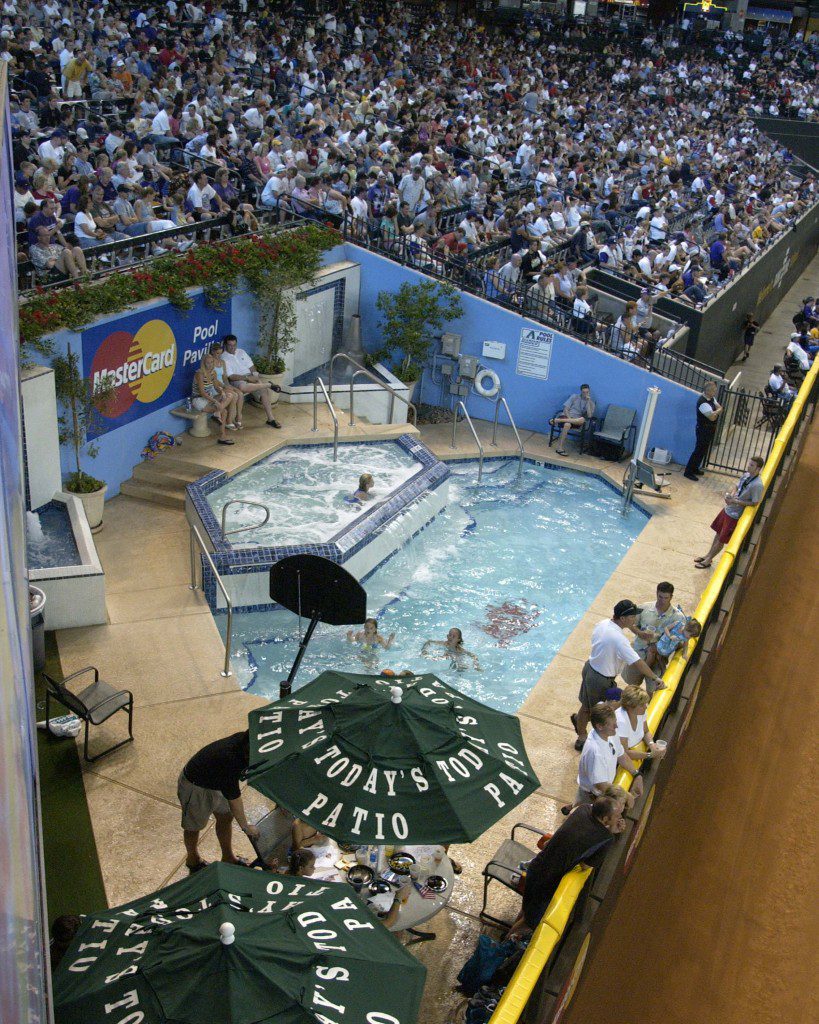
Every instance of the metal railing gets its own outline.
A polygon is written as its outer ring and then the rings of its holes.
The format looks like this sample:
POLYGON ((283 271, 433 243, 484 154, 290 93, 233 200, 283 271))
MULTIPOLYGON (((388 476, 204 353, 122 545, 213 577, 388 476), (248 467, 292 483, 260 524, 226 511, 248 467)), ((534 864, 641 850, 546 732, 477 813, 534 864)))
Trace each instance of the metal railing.
POLYGON ((334 462, 337 461, 339 423, 337 415, 327 390, 323 382, 319 377, 315 377, 313 385, 313 423, 312 432, 318 432, 317 414, 318 412, 318 390, 320 388, 333 420, 334 426, 333 456, 334 462))
POLYGON ((388 422, 393 423, 394 404, 395 398, 407 405, 409 414, 411 410, 413 425, 417 425, 417 410, 414 404, 398 393, 371 371, 345 353, 340 352, 331 357, 328 375, 329 395, 331 399, 333 388, 333 370, 336 360, 343 359, 356 368, 350 380, 350 413, 349 426, 355 426, 354 405, 354 384, 356 376, 363 375, 390 394, 390 402, 388 416, 388 422))
POLYGON ((492 438, 489 446, 497 447, 496 437, 498 425, 500 405, 503 405, 509 418, 510 424, 514 432, 517 442, 519 450, 518 470, 516 480, 520 481, 523 467, 524 451, 524 447, 507 401, 503 396, 499 396, 495 404, 492 438))
MULTIPOLYGON (((232 673, 230 665, 232 638, 233 604, 219 573, 197 527, 193 523, 189 523, 191 581, 189 589, 194 591, 198 589, 197 578, 197 562, 194 538, 198 544, 213 573, 215 581, 223 596, 226 604, 227 614, 224 667, 220 674, 224 677, 230 677, 232 673)), ((202 573, 202 589, 204 592, 204 567, 202 573)))
POLYGON ((258 502, 242 499, 233 499, 225 503, 222 508, 221 517, 221 531, 223 538, 240 533, 258 529, 267 524, 270 517, 270 508, 258 502), (261 522, 247 526, 235 528, 230 531, 225 530, 226 517, 227 509, 233 505, 246 505, 262 509, 265 513, 265 518, 261 522))
POLYGON ((479 451, 479 461, 477 482, 481 483, 484 457, 484 449, 463 401, 459 401, 454 411, 452 433, 451 449, 456 449, 456 437, 458 421, 458 410, 463 411, 463 416, 469 427, 479 451))

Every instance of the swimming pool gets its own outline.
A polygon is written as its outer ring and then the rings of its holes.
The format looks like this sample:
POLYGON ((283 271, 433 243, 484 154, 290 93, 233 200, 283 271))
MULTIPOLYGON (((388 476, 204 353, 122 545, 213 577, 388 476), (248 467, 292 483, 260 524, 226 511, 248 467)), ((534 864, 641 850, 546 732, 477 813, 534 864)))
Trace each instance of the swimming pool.
MULTIPOLYGON (((207 495, 208 504, 219 521, 224 503, 233 500, 253 501, 269 507, 271 515, 266 526, 233 536, 232 546, 278 546, 327 542, 367 510, 373 508, 423 468, 412 454, 397 443, 384 441, 373 443, 343 443, 338 446, 338 459, 334 462, 331 445, 290 446, 241 471, 207 495), (358 487, 359 476, 365 473, 371 473, 376 481, 372 501, 364 504, 347 500, 358 487)), ((251 506, 237 505, 228 510, 227 531, 257 524, 263 516, 260 510, 251 506)))
MULTIPOLYGON (((637 508, 627 517, 621 517, 622 497, 608 484, 594 475, 526 463, 520 486, 515 486, 517 460, 498 459, 486 463, 483 484, 477 486, 475 462, 450 463, 449 500, 437 518, 383 563, 365 581, 369 613, 378 617, 381 635, 396 634, 392 649, 372 654, 347 641, 345 628, 319 625, 298 673, 296 689, 327 668, 375 672, 385 667, 434 672, 469 695, 502 710, 515 712, 647 522, 648 515, 637 508), (465 647, 478 656, 481 672, 448 658, 420 656, 426 639, 442 640, 453 625, 463 630, 465 647)), ((233 627, 234 669, 243 688, 275 700, 297 651, 299 620, 288 611, 277 609, 236 614, 233 627)), ((225 616, 216 616, 221 629, 225 629, 225 616)))

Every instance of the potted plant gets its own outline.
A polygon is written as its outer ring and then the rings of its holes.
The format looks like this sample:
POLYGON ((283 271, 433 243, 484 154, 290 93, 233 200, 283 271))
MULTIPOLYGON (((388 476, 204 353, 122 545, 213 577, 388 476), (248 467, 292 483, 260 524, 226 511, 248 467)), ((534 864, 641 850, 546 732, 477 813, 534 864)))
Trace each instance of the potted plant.
POLYGON ((102 528, 105 494, 108 486, 82 469, 81 458, 83 454, 92 460, 98 453, 98 447, 88 441, 88 434, 115 398, 116 388, 111 378, 105 375, 94 385, 90 379, 82 377, 79 358, 69 344, 65 355, 56 357, 52 363, 55 375, 56 396, 62 408, 59 418, 59 442, 71 446, 76 468, 65 480, 65 489, 78 497, 84 506, 89 526, 94 533, 102 528))
POLYGON ((379 354, 391 362, 393 373, 408 386, 408 398, 411 402, 430 352, 433 336, 441 331, 445 322, 454 320, 462 315, 463 309, 459 293, 450 285, 427 280, 414 284, 404 282, 396 292, 380 291, 376 304, 381 314, 380 325, 383 344, 379 354))
MULTIPOLYGON (((315 274, 316 267, 311 260, 308 267, 282 261, 267 268, 256 281, 254 289, 258 301, 259 319, 259 341, 257 350, 253 357, 255 366, 261 378, 281 387, 286 371, 284 355, 292 349, 297 339, 296 334, 295 289, 309 282, 315 274)), ((274 393, 274 401, 278 399, 278 393, 274 393)))

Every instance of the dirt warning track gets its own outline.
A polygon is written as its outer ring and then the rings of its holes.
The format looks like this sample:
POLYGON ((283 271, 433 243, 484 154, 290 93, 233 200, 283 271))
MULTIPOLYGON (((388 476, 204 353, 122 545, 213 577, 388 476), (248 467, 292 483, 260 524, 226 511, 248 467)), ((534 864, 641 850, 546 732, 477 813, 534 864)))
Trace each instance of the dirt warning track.
POLYGON ((563 1024, 807 1024, 819 1019, 819 700, 819 420, 817 416, 745 595, 714 665, 715 675, 697 705, 693 724, 609 922, 595 945, 563 1024))

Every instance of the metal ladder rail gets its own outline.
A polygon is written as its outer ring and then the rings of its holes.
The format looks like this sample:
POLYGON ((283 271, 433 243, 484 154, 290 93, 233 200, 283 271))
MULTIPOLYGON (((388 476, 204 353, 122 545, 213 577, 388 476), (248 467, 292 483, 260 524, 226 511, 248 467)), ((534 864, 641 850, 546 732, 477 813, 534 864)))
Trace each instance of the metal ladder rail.
POLYGON ((332 396, 333 382, 333 368, 336 360, 343 359, 356 368, 351 378, 350 385, 350 415, 349 426, 355 426, 354 405, 354 384, 356 376, 363 375, 390 394, 389 422, 392 423, 395 398, 408 406, 408 413, 412 412, 412 423, 417 426, 417 410, 415 405, 394 390, 371 371, 345 353, 339 352, 331 358, 328 376, 330 392, 332 396))
POLYGON ((270 509, 262 504, 257 502, 243 499, 233 499, 225 503, 222 508, 221 515, 221 531, 223 538, 243 532, 254 530, 266 525, 270 518, 270 509), (262 509, 265 513, 265 519, 258 523, 228 531, 225 530, 226 517, 227 509, 233 505, 246 505, 262 509))
POLYGON ((464 418, 470 429, 479 451, 479 465, 477 482, 481 483, 484 457, 484 448, 477 434, 476 430, 463 401, 459 401, 454 411, 452 434, 451 449, 456 449, 456 436, 458 421, 458 411, 462 410, 464 418))
MULTIPOLYGON (((220 575, 198 529, 193 523, 189 523, 190 531, 190 561, 191 577, 190 590, 197 590, 197 564, 194 537, 198 543, 214 575, 217 585, 221 591, 226 603, 227 615, 227 627, 226 631, 224 667, 220 674, 224 677, 230 677, 232 673, 230 667, 232 639, 233 604, 220 575)), ((204 593, 204 573, 201 587, 204 593)))
POLYGON ((333 420, 334 424, 333 459, 337 462, 339 422, 337 415, 327 390, 322 380, 318 377, 315 377, 313 387, 313 423, 312 432, 317 432, 318 389, 320 388, 333 420))
POLYGON ((498 425, 500 404, 502 404, 506 411, 508 416, 517 441, 519 452, 517 479, 519 482, 522 473, 524 454, 524 447, 509 406, 506 400, 503 396, 499 396, 495 404, 495 408, 492 438, 489 446, 497 447, 496 436, 498 425))

